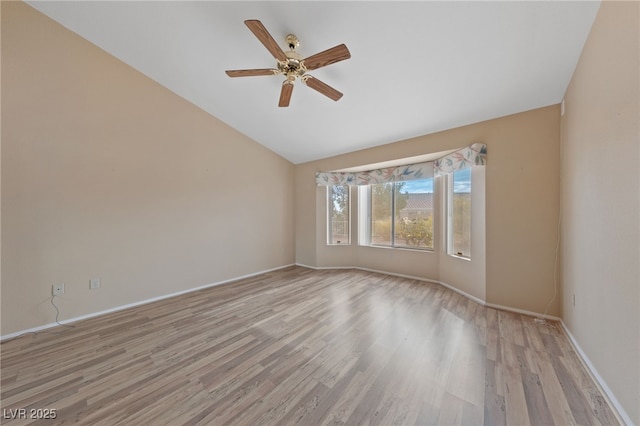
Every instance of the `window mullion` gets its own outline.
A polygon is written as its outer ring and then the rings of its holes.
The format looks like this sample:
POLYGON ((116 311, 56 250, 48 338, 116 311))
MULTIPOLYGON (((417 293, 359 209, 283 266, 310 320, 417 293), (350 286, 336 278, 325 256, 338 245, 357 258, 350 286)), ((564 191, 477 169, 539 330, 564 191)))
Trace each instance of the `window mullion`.
POLYGON ((368 215, 367 217, 368 227, 367 244, 372 245, 373 227, 373 222, 372 217, 373 219, 372 206, 372 187, 367 185, 367 197, 368 195, 367 210, 368 215))
POLYGON ((396 246, 396 222, 395 218, 396 204, 396 186, 395 182, 392 182, 391 197, 391 246, 394 247, 396 246))

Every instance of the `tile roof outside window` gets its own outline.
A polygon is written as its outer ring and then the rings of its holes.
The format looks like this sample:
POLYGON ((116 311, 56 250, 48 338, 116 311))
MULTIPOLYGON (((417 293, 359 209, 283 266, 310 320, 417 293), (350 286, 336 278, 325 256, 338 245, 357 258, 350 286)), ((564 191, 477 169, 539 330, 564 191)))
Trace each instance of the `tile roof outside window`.
POLYGON ((400 212, 400 217, 412 219, 418 217, 426 217, 433 213, 433 193, 408 193, 407 205, 400 212))

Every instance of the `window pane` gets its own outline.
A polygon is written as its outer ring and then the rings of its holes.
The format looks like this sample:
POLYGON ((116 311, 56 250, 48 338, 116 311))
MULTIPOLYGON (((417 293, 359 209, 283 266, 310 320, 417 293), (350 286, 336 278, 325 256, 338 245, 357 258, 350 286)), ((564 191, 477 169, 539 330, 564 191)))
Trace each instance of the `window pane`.
POLYGON ((328 186, 328 200, 329 210, 328 215, 329 219, 328 228, 328 244, 350 244, 350 231, 349 224, 350 220, 349 207, 349 187, 345 185, 328 186))
POLYGON ((392 245, 392 225, 391 221, 392 217, 392 194, 393 184, 389 183, 385 184, 377 184, 371 185, 371 244, 378 245, 392 245))
POLYGON ((452 198, 450 205, 451 210, 450 219, 451 220, 450 253, 458 256, 470 257, 471 245, 471 168, 467 168, 453 173, 452 180, 452 184, 450 194, 452 198))
POLYGON ((433 178, 395 183, 395 246, 418 248, 433 248, 433 178))

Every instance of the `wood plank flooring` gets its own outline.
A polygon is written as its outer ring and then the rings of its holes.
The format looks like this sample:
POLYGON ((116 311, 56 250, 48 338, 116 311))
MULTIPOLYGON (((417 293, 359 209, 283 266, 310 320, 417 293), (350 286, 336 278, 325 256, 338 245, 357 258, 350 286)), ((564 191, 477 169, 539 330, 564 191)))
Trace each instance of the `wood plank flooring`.
POLYGON ((530 317, 483 307, 439 285, 357 270, 315 271, 297 266, 76 323, 74 328, 59 327, 51 331, 10 340, 0 345, 2 424, 159 425, 400 425, 505 425, 605 425, 620 424, 556 324, 537 325, 530 317), (55 420, 28 418, 39 410, 55 409, 55 420))

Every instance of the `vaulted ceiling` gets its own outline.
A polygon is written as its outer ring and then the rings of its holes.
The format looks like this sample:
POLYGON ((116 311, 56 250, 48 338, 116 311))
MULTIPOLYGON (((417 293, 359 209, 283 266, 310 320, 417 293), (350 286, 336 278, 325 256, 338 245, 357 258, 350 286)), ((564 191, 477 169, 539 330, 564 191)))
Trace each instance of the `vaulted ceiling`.
POLYGON ((28 1, 30 5, 187 100, 294 163, 305 162, 559 103, 562 99, 600 4, 596 1, 469 2, 323 1, 248 2, 192 1, 28 1), (345 94, 337 103, 297 81, 288 109, 277 107, 283 76, 229 78, 224 71, 230 69, 274 68, 277 61, 242 22, 248 19, 259 19, 285 51, 285 35, 294 33, 302 43, 297 50, 304 58, 344 42, 352 54, 350 59, 312 71, 312 75, 345 94))

